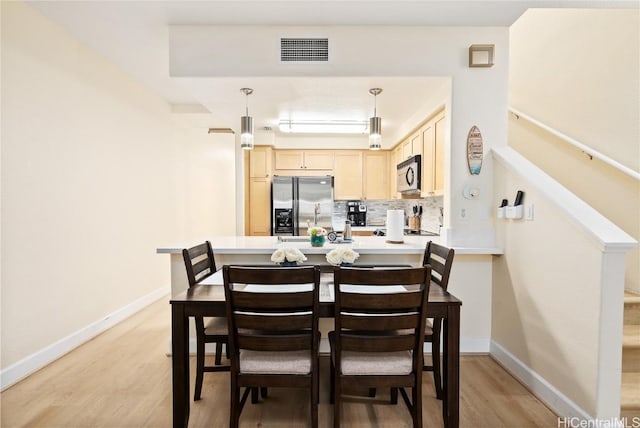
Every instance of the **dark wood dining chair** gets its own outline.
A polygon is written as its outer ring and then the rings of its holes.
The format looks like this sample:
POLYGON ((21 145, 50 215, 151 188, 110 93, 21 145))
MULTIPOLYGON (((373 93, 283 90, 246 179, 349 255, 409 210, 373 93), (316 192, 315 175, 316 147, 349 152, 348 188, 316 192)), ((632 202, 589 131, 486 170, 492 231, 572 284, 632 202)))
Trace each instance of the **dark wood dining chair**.
MULTIPOLYGON (((227 356, 229 355, 228 348, 228 329, 226 317, 219 317, 205 318, 201 316, 195 316, 197 349, 196 358, 196 376, 194 396, 195 401, 200 400, 203 381, 204 372, 230 371, 230 365, 222 365, 221 357, 223 344, 227 345, 227 356), (216 343, 215 366, 205 366, 205 347, 207 343, 216 343)), ((210 241, 182 250, 189 286, 190 287, 216 273, 216 265, 210 241)))
POLYGON ((318 428, 319 348, 320 336, 318 322, 320 271, 316 266, 294 267, 245 267, 225 265, 223 271, 227 315, 230 335, 229 339, 231 374, 230 427, 238 427, 241 412, 249 394, 271 387, 305 388, 309 389, 311 426, 318 428), (240 393, 243 386, 245 390, 241 398, 240 393))
MULTIPOLYGON (((455 254, 454 250, 436 243, 429 241, 426 247, 422 264, 431 266, 431 281, 440 286, 445 292, 447 290, 451 269, 455 254)), ((428 323, 425 334, 425 342, 431 342, 431 353, 432 365, 423 365, 423 370, 433 372, 435 389, 437 398, 442 400, 443 394, 441 367, 441 358, 440 349, 442 325, 442 318, 435 318, 432 323, 428 323)))
POLYGON ((397 394, 398 389, 411 413, 414 428, 422 427, 422 384, 423 344, 426 321, 426 311, 430 282, 430 267, 374 269, 340 268, 334 274, 335 297, 335 330, 329 334, 331 351, 330 402, 334 404, 334 427, 339 427, 343 385, 348 383, 371 389, 389 389, 397 394), (409 398, 405 388, 412 388, 412 399, 409 398))

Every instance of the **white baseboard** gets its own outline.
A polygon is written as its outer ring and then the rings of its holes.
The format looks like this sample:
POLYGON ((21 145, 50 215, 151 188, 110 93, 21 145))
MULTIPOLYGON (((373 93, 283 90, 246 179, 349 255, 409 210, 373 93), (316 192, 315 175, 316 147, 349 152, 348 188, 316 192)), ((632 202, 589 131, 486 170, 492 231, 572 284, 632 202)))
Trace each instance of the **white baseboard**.
POLYGON ((540 375, 535 372, 503 347, 495 342, 491 340, 490 351, 491 356, 495 359, 508 371, 528 388, 536 397, 542 401, 560 417, 573 418, 578 418, 582 420, 592 420, 594 416, 591 416, 558 390, 540 375))
POLYGON ((3 390, 57 359, 123 320, 170 293, 170 287, 166 286, 158 289, 134 301, 99 320, 94 322, 62 339, 28 356, 4 369, 0 373, 0 390, 3 390))

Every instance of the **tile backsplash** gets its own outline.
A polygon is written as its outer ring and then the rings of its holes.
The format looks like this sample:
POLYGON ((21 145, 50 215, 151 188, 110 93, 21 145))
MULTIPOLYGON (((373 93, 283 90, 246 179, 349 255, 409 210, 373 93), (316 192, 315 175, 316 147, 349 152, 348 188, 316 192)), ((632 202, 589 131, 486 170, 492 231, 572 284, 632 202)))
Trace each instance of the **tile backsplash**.
MULTIPOLYGON (((374 200, 362 201, 367 207, 367 226, 377 226, 384 227, 388 209, 401 209, 405 211, 405 216, 409 216, 413 215, 413 206, 422 206, 423 212, 421 222, 421 229, 431 232, 439 233, 442 220, 443 196, 436 196, 422 199, 386 200, 374 200)), ((346 201, 334 201, 333 212, 333 225, 335 229, 342 230, 346 219, 346 201)))

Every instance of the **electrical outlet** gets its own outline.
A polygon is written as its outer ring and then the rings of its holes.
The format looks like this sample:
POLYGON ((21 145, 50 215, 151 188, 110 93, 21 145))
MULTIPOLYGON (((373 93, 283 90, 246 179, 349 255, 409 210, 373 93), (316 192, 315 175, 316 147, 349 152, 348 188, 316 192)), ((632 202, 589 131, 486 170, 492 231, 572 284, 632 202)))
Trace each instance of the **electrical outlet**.
POLYGON ((467 208, 461 208, 459 212, 459 216, 460 220, 465 220, 467 219, 469 214, 467 208))
POLYGON ((526 221, 532 221, 534 218, 534 205, 532 204, 525 204, 524 210, 525 212, 524 216, 526 221))

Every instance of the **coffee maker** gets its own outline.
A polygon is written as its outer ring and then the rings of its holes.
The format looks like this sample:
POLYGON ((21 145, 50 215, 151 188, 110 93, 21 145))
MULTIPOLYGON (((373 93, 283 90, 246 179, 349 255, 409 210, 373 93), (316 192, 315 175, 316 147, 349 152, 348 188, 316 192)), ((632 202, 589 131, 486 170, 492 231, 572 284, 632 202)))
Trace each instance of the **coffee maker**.
POLYGON ((367 209, 366 205, 358 201, 347 201, 347 220, 351 221, 351 226, 366 226, 366 213, 367 209))

